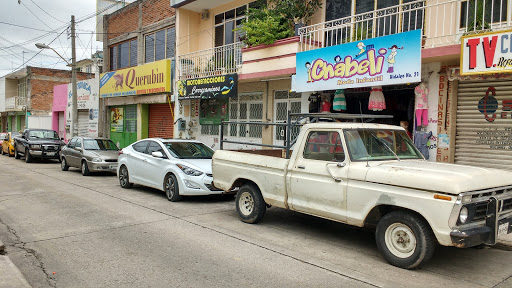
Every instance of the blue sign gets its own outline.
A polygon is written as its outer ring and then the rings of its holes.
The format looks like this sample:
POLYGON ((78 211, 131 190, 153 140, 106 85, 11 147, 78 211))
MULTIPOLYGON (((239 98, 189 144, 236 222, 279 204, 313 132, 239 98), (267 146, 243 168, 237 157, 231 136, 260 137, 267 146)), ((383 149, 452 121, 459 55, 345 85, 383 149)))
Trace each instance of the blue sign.
POLYGON ((296 80, 295 91, 300 92, 330 90, 374 86, 403 84, 421 81, 421 29, 407 32, 338 45, 299 53, 296 56, 296 80))

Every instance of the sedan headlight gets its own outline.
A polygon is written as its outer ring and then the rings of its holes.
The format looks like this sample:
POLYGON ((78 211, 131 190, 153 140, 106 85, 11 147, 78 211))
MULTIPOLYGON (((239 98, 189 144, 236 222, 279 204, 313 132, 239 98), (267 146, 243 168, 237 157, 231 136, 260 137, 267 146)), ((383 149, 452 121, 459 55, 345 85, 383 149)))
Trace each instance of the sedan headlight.
POLYGON ((469 213, 467 207, 466 208, 465 206, 461 208, 459 216, 459 220, 461 224, 463 224, 467 221, 469 213))
POLYGON ((35 144, 37 145, 30 145, 30 148, 35 149, 41 149, 41 145, 35 144))
POLYGON ((92 162, 102 162, 102 158, 98 157, 96 157, 92 159, 92 162))
POLYGON ((181 164, 176 164, 186 175, 197 176, 199 176, 203 174, 203 172, 197 170, 181 164))

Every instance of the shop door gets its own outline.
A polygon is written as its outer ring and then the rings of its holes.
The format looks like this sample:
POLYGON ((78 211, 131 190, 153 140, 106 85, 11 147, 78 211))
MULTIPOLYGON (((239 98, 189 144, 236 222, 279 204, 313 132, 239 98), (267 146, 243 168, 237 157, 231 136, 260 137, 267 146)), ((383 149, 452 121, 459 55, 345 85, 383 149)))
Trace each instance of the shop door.
MULTIPOLYGON (((149 106, 149 115, 148 134, 149 138, 173 138, 173 125, 174 121, 172 113, 171 108, 168 104, 153 104, 149 106)), ((174 110, 174 104, 172 108, 174 110)))
MULTIPOLYGON (((290 93, 287 91, 275 91, 274 99, 274 123, 286 123, 289 109, 292 113, 301 113, 302 108, 301 97, 301 93, 290 93)), ((274 126, 274 145, 285 145, 286 135, 286 126, 274 126)), ((292 128, 291 137, 292 140, 298 136, 300 128, 292 128)))
POLYGON ((89 124, 88 126, 89 119, 89 115, 88 110, 78 110, 78 136, 88 136, 88 132, 89 124))
POLYGON ((457 104, 455 150, 455 163, 476 166, 512 170, 512 90, 510 81, 487 81, 483 82, 459 82, 458 89, 457 104))
POLYGON ((58 112, 58 131, 59 137, 61 137, 65 138, 66 137, 65 122, 64 116, 64 112, 58 112))
POLYGON ((126 106, 120 106, 110 107, 109 113, 110 121, 110 130, 111 128, 110 136, 111 140, 115 142, 121 149, 137 141, 137 105, 128 105, 126 106), (112 117, 114 109, 116 109, 117 114, 115 122, 118 122, 113 124, 113 119, 112 117))

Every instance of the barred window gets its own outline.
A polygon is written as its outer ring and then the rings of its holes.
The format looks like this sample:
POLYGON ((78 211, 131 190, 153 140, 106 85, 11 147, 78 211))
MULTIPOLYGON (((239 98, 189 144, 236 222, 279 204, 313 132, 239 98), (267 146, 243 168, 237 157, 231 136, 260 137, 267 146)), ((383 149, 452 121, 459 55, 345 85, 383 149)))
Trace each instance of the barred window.
POLYGON ((124 117, 125 117, 125 132, 137 132, 137 107, 134 105, 129 105, 131 106, 126 106, 126 109, 124 117))

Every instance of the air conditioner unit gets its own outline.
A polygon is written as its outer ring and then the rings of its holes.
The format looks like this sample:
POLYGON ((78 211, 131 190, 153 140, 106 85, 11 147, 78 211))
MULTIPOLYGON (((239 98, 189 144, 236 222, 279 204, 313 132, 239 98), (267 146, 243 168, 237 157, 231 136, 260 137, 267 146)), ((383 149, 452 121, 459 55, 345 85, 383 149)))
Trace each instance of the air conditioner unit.
POLYGON ((205 10, 201 12, 201 19, 205 20, 208 19, 209 19, 210 12, 209 10, 205 10))

